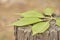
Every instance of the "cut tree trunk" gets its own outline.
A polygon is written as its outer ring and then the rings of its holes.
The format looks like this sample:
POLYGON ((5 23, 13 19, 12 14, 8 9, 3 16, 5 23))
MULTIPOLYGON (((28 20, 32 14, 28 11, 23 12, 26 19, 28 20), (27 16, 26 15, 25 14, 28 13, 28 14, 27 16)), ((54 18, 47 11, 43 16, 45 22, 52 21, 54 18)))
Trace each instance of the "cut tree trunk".
POLYGON ((57 27, 55 22, 57 21, 53 20, 50 22, 50 28, 45 32, 41 34, 37 34, 33 36, 32 35, 31 28, 32 26, 31 25, 24 27, 20 27, 16 26, 14 27, 15 33, 15 40, 60 40, 60 29, 58 26, 57 27))

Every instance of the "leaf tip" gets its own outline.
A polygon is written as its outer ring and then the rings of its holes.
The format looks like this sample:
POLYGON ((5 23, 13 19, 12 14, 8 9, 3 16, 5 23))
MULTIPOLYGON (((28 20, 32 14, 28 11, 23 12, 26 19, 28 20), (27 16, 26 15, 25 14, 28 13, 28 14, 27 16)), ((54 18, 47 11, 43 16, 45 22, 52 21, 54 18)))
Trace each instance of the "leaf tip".
POLYGON ((55 11, 54 8, 45 8, 43 11, 45 15, 52 15, 54 12, 55 11))

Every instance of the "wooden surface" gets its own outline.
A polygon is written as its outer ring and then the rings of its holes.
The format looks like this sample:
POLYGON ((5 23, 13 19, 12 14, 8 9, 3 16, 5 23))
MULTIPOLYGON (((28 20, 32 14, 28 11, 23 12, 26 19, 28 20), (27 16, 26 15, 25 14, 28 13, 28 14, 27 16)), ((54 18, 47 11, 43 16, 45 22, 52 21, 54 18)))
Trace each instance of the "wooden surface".
MULTIPOLYGON (((17 19, 19 19, 20 17, 19 15, 20 15, 20 12, 24 12, 28 10, 31 10, 31 9, 38 9, 40 11, 43 10, 44 8, 47 8, 47 7, 53 7, 56 10, 55 13, 59 15, 60 14, 60 0, 0 0, 0 40, 14 40, 14 29, 13 29, 14 27, 8 24, 10 24, 18 20, 17 19)), ((60 32, 59 32, 60 33, 60 32)), ((47 35, 47 34, 46 34, 47 35)), ((59 35, 60 35, 60 34, 59 35)), ((32 39, 33 39, 33 38, 32 39)))
POLYGON ((31 24, 30 26, 23 27, 19 27, 15 26, 14 30, 15 28, 15 39, 18 40, 60 40, 60 29, 57 25, 56 27, 55 20, 52 20, 50 23, 50 28, 45 32, 41 34, 37 34, 33 36, 32 37, 31 26, 32 28, 31 24))

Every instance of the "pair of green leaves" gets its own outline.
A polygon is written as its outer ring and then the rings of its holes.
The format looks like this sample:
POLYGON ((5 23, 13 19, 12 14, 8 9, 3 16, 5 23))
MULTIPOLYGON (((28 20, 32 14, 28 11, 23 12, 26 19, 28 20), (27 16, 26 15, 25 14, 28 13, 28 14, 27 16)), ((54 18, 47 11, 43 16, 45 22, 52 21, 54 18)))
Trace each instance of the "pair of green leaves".
MULTIPOLYGON (((32 29, 32 35, 34 35, 38 33, 42 33, 46 31, 49 27, 50 24, 49 23, 50 20, 49 20, 45 22, 40 18, 44 18, 46 17, 42 14, 44 13, 46 15, 50 15, 50 16, 54 13, 54 9, 52 8, 46 8, 43 12, 43 13, 36 10, 31 10, 23 13, 19 16, 23 16, 25 18, 22 18, 16 22, 13 23, 13 25, 19 26, 23 26, 33 24, 32 29), (41 23, 41 21, 42 21, 42 22, 41 23), (34 23, 35 23, 35 24, 34 25, 34 23)), ((57 25, 60 26, 60 20, 59 22, 60 18, 55 18, 56 22, 57 25)), ((52 17, 51 21, 53 19, 52 17)), ((49 17, 49 19, 50 19, 50 18, 49 17)))

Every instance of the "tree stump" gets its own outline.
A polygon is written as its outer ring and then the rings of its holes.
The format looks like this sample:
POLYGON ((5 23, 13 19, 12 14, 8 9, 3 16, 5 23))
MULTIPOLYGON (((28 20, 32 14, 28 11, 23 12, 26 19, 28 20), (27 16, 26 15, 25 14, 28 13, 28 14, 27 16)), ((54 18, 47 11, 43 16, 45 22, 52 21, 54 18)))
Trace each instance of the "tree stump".
POLYGON ((31 29, 32 25, 31 25, 24 27, 20 27, 16 26, 14 27, 15 33, 15 40, 60 40, 60 28, 56 25, 56 21, 54 20, 53 19, 50 23, 50 28, 45 32, 41 34, 37 34, 33 36, 32 35, 31 29))

